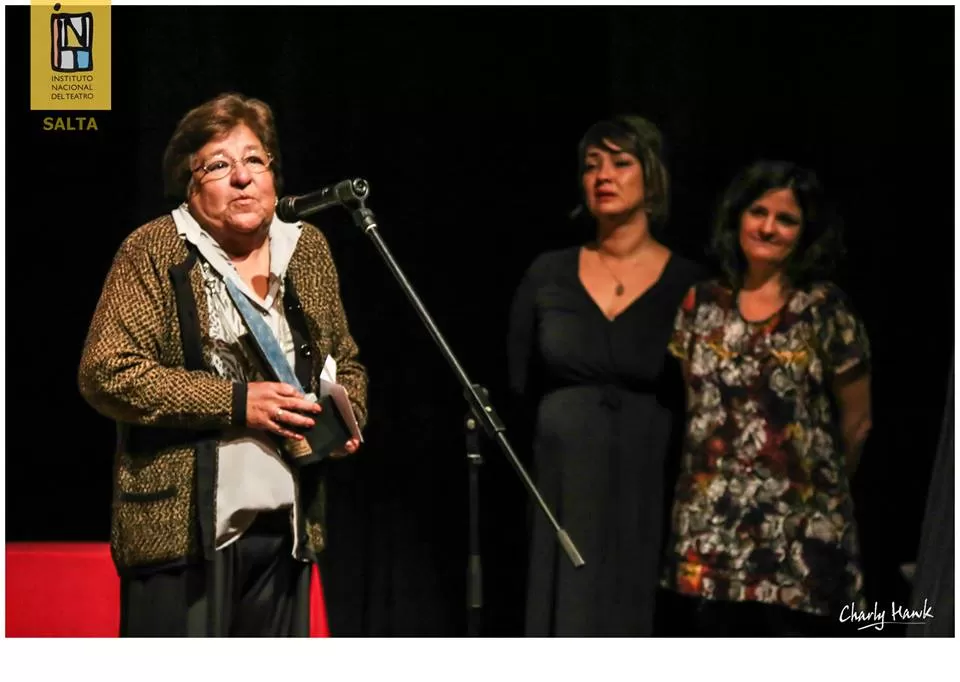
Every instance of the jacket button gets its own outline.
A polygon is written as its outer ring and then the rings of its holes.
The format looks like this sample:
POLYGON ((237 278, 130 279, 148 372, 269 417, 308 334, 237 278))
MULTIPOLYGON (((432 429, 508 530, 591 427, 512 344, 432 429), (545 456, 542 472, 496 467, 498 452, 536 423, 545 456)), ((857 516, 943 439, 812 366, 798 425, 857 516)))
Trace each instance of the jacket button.
POLYGON ((312 357, 312 350, 308 344, 302 344, 299 349, 304 357, 312 357))

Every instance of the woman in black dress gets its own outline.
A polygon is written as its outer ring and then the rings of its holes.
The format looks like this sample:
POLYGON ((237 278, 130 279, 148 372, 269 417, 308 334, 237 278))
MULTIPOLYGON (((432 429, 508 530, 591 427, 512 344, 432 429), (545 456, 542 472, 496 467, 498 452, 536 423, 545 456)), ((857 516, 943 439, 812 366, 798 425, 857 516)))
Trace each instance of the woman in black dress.
POLYGON ((678 305, 699 274, 696 265, 673 253, 655 238, 652 230, 665 224, 668 202, 668 176, 661 160, 661 135, 654 125, 640 117, 619 117, 592 125, 578 145, 584 202, 595 223, 595 242, 541 254, 528 269, 517 291, 511 311, 508 356, 511 389, 530 407, 533 426, 534 474, 542 494, 583 555, 586 565, 577 570, 558 546, 555 533, 539 513, 533 520, 528 586, 526 625, 528 635, 650 635, 652 628, 664 499, 664 465, 678 411, 683 409, 680 375, 673 376, 666 351, 678 305))

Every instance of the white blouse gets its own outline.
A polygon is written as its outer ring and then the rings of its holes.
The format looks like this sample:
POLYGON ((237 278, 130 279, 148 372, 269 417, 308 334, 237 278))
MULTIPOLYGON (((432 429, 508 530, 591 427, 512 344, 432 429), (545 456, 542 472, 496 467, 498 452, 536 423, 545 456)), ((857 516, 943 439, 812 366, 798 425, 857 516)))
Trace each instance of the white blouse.
MULTIPOLYGON (((283 282, 286 270, 300 235, 300 224, 284 223, 275 217, 270 227, 270 277, 267 295, 263 300, 244 282, 227 255, 209 233, 202 229, 183 204, 172 212, 180 236, 194 244, 202 257, 200 265, 205 283, 210 324, 203 350, 205 359, 219 376, 241 382, 274 380, 264 373, 260 359, 251 346, 243 320, 227 293, 223 278, 230 277, 244 295, 248 297, 275 335, 292 368, 295 361, 294 342, 283 309, 283 282)), ((263 431, 247 428, 233 428, 226 431, 218 447, 218 465, 216 487, 216 549, 222 549, 238 539, 250 527, 258 512, 290 508, 295 548, 297 544, 296 486, 294 473, 284 460, 275 442, 263 431)))

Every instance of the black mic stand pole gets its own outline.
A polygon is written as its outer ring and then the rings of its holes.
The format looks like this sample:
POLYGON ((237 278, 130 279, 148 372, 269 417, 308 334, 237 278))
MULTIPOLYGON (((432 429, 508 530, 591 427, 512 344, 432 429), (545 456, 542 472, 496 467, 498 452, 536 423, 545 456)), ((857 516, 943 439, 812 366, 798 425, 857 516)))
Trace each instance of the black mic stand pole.
MULTIPOLYGON (((469 420, 476 419, 491 439, 495 440, 554 529, 558 541, 576 569, 585 563, 568 533, 561 527, 517 457, 505 435, 505 426, 495 411, 483 388, 471 382, 461 365, 379 234, 376 219, 372 211, 365 207, 364 199, 368 194, 369 185, 364 183, 365 192, 356 201, 344 202, 344 206, 350 211, 353 221, 371 239, 387 266, 398 282, 463 387, 470 408, 465 423, 468 434, 468 457, 470 471, 471 501, 478 489, 477 468, 482 461, 479 457, 479 450, 469 438, 469 431, 475 431, 477 427, 470 428, 469 420)), ((475 508, 471 508, 470 555, 468 562, 468 621, 474 629, 478 623, 479 610, 482 605, 482 597, 479 590, 480 574, 479 535, 475 508)))
MULTIPOLYGON (((468 525, 469 531, 467 578, 467 634, 472 637, 479 636, 482 628, 483 588, 479 525, 479 473, 483 460, 480 448, 479 422, 472 410, 468 410, 464 420, 468 466, 468 525)), ((483 395, 487 395, 486 390, 481 388, 483 395)))

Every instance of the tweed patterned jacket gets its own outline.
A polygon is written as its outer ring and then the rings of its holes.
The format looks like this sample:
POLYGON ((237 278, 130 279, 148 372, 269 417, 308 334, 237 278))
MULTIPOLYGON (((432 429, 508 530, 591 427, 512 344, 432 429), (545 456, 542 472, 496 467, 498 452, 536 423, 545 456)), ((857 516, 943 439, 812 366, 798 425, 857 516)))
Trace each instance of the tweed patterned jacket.
MULTIPOLYGON (((100 413, 118 422, 118 441, 115 457, 110 550, 120 573, 172 566, 213 557, 214 548, 214 513, 218 438, 224 428, 246 424, 246 385, 218 377, 204 359, 202 347, 210 326, 199 259, 192 246, 180 238, 169 213, 138 228, 123 242, 110 269, 86 339, 79 370, 79 386, 83 397, 100 413)), ((337 381, 346 388, 361 428, 366 422, 367 373, 357 359, 358 349, 350 334, 340 297, 338 276, 327 241, 318 229, 305 224, 286 274, 284 308, 297 349, 295 371, 303 386, 317 393, 324 360, 330 354, 337 362, 337 381)), ((323 546, 324 467, 324 463, 295 469, 300 523, 297 557, 313 561, 323 546)))

